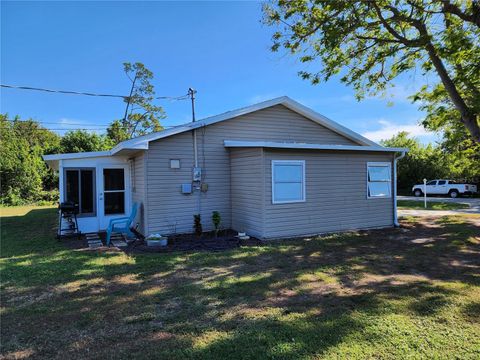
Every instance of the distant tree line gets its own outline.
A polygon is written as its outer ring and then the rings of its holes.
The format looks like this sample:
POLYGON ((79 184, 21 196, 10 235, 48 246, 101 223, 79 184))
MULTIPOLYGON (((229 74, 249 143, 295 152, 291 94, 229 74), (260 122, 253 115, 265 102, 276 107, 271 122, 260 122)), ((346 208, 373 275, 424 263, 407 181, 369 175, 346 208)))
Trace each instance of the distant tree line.
POLYGON ((432 144, 424 145, 417 139, 409 136, 407 132, 401 132, 389 139, 381 141, 381 145, 392 147, 407 147, 409 151, 404 158, 398 161, 398 188, 400 193, 404 193, 409 192, 414 184, 422 183, 424 178, 429 180, 438 178, 458 180, 474 183, 480 183, 480 144, 469 143, 463 147, 461 142, 452 142, 449 137, 444 135, 444 139, 439 144, 433 145, 432 144))

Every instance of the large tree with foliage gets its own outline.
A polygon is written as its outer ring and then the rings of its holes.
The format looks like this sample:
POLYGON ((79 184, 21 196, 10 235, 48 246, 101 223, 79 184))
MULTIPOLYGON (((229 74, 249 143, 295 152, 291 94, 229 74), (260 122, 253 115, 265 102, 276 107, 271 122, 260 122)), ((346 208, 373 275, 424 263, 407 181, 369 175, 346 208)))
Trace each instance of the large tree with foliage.
POLYGON ((423 124, 434 129, 447 128, 451 131, 466 129, 470 138, 480 144, 480 2, 475 0, 279 0, 264 6, 265 20, 268 24, 278 26, 278 31, 274 34, 272 50, 276 51, 282 48, 299 55, 301 62, 308 63, 319 61, 322 65, 319 69, 299 72, 303 78, 311 80, 313 84, 328 80, 333 75, 341 74, 341 81, 353 86, 359 99, 367 95, 375 95, 385 92, 395 78, 404 73, 420 70, 425 74, 435 73, 439 81, 424 87, 414 97, 428 114, 423 124))
POLYGON ((52 170, 47 168, 40 155, 57 152, 60 148, 60 137, 33 120, 22 121, 17 117, 11 121, 6 114, 0 114, 0 182, 1 202, 5 204, 18 204, 43 200, 51 200, 49 191, 56 187, 56 179, 52 170))
POLYGON ((60 152, 64 153, 68 153, 87 152, 108 150, 113 147, 114 143, 110 138, 105 135, 101 135, 96 133, 83 130, 71 130, 66 133, 61 139, 60 144, 61 150, 60 152))
POLYGON ((127 62, 123 64, 125 73, 131 83, 130 95, 124 100, 126 104, 125 114, 123 119, 114 121, 107 130, 107 134, 115 143, 151 132, 163 130, 160 124, 160 120, 166 117, 163 108, 153 104, 155 97, 155 92, 154 87, 151 82, 154 74, 141 63, 137 62, 134 64, 127 62))

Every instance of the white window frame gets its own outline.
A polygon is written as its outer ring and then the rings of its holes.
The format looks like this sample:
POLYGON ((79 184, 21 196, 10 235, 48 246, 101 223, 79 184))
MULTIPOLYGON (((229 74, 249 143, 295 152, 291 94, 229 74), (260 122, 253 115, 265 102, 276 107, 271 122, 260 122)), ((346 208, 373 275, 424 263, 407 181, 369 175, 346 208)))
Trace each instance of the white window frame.
POLYGON ((127 207, 127 198, 128 194, 127 189, 127 171, 126 167, 111 166, 107 166, 102 168, 102 183, 103 181, 102 187, 104 195, 103 198, 103 216, 117 216, 126 215, 129 210, 127 207), (106 193, 124 193, 124 212, 122 213, 106 214, 105 211, 106 193), (105 173, 104 175, 105 170, 122 170, 124 179, 123 184, 124 184, 123 189, 119 190, 106 190, 105 187, 105 173))
POLYGON ((392 196, 392 164, 389 162, 367 162, 366 171, 366 183, 367 199, 380 199, 391 198, 392 196), (374 182, 385 182, 389 183, 389 193, 388 195, 380 196, 370 196, 369 193, 369 182, 370 184, 368 170, 370 166, 375 167, 386 167, 388 168, 389 176, 389 180, 387 181, 371 181, 374 182))
POLYGON ((306 189, 305 166, 305 160, 271 160, 271 178, 272 204, 278 204, 297 203, 301 203, 306 201, 306 189), (281 200, 279 201, 275 200, 275 180, 274 176, 275 172, 274 171, 275 165, 302 165, 302 199, 298 200, 281 200))

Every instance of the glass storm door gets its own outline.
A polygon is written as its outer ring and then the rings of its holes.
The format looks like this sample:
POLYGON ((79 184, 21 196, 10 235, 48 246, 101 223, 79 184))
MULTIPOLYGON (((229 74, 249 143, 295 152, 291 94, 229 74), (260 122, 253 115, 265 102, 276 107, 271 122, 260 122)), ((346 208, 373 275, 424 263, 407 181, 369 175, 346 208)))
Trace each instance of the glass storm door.
POLYGON ((107 228, 111 219, 114 218, 129 216, 131 211, 130 206, 129 193, 130 189, 128 180, 129 178, 128 166, 114 166, 103 167, 98 170, 99 176, 100 178, 98 182, 98 210, 99 228, 103 230, 107 228))
POLYGON ((103 168, 103 184, 104 192, 103 196, 104 200, 104 216, 113 215, 121 215, 125 214, 125 172, 123 168, 103 168))

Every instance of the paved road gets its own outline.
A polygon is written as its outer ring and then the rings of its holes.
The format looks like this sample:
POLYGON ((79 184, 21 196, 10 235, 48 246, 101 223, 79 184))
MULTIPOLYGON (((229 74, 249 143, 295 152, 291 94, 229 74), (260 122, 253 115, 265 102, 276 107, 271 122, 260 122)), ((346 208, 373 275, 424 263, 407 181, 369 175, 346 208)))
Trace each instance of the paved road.
MULTIPOLYGON (((446 215, 463 214, 480 214, 480 198, 454 198, 456 199, 449 198, 431 197, 427 197, 427 202, 445 202, 462 203, 467 204, 471 207, 469 209, 447 210, 398 210, 399 216, 406 215, 413 215, 417 216, 428 215, 437 215, 442 216, 446 215)), ((406 200, 423 201, 423 197, 405 196, 397 196, 398 200, 406 200)))

